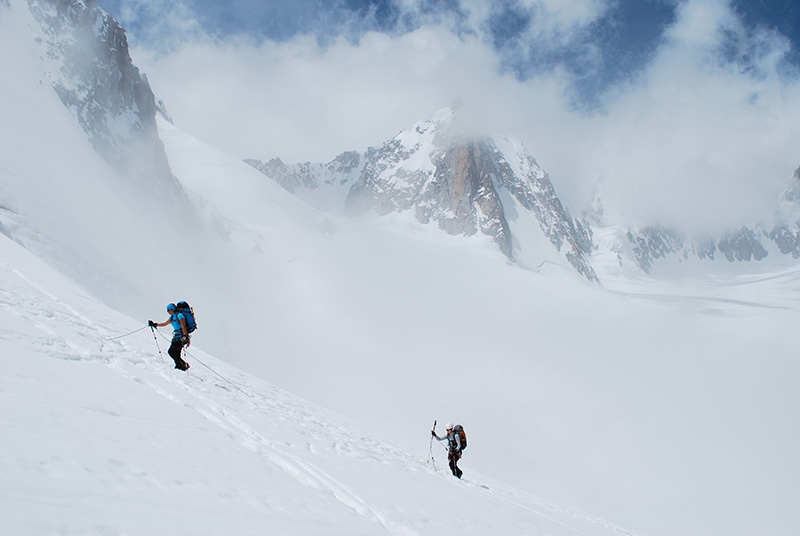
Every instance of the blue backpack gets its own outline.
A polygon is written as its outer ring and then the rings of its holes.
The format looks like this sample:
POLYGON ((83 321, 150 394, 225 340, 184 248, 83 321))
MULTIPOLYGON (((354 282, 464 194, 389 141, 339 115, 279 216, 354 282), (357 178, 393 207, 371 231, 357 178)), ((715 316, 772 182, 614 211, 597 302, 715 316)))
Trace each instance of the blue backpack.
POLYGON ((176 305, 176 313, 182 313, 185 317, 188 333, 192 333, 197 327, 197 325, 193 309, 186 301, 179 301, 176 305))

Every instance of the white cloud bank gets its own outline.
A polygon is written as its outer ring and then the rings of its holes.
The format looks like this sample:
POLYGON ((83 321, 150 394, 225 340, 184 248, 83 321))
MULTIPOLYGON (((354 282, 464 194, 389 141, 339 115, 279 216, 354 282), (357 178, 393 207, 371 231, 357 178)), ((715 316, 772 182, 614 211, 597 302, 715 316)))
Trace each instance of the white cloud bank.
MULTIPOLYGON (((800 139, 800 84, 779 71, 786 41, 766 31, 749 36, 738 22, 727 0, 687 0, 680 5, 677 19, 646 69, 608 98, 604 113, 587 114, 573 110, 567 96, 570 80, 559 70, 524 81, 498 73, 498 58, 480 35, 456 37, 446 26, 428 26, 395 38, 377 33, 366 33, 356 45, 343 39, 321 48, 313 37, 299 37, 283 43, 228 39, 224 41, 192 37, 171 53, 161 54, 142 48, 134 49, 134 61, 146 72, 157 95, 164 99, 178 126, 238 157, 268 158, 277 156, 286 161, 327 161, 340 152, 380 144, 405 127, 461 97, 488 128, 507 128, 517 135, 551 175, 559 193, 575 216, 588 206, 597 182, 601 181, 608 211, 634 224, 662 224, 713 229, 770 218, 779 194, 800 162, 797 146, 800 139), (739 62, 720 61, 724 44, 730 57, 741 51, 739 62)), ((593 13, 602 13, 600 2, 582 2, 580 13, 572 17, 550 10, 556 25, 574 28, 591 23, 593 13)))

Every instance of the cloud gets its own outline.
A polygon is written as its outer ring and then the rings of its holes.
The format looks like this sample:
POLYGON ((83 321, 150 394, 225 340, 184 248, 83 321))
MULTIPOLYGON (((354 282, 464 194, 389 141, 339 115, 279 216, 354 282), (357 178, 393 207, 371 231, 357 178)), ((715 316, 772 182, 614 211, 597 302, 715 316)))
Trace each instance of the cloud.
POLYGON ((594 139, 582 141, 587 158, 581 158, 571 173, 603 180, 617 210, 642 223, 651 223, 656 219, 666 224, 694 227, 722 227, 759 220, 770 221, 778 193, 786 187, 800 155, 794 155, 800 135, 798 120, 800 93, 797 82, 780 74, 786 41, 777 36, 760 35, 748 38, 725 2, 700 0, 685 3, 665 43, 640 79, 619 92, 605 113, 585 120, 583 132, 594 139), (730 35, 736 35, 741 49, 759 49, 759 54, 748 53, 730 61, 730 35))
POLYGON ((339 152, 380 143, 406 126, 410 117, 418 119, 451 102, 459 87, 472 84, 470 70, 485 71, 494 61, 490 53, 476 41, 464 42, 446 31, 424 28, 396 38, 377 33, 366 34, 356 46, 341 38, 323 50, 313 37, 298 37, 283 43, 268 41, 256 46, 248 42, 193 42, 168 55, 137 52, 138 62, 142 64, 156 93, 163 98, 180 127, 240 157, 280 156, 289 161, 331 159, 339 152))
MULTIPOLYGON (((313 35, 299 35, 283 41, 192 36, 167 54, 136 46, 133 60, 147 73, 156 94, 165 100, 179 127, 239 157, 267 158, 278 156, 287 161, 327 161, 343 150, 361 150, 381 143, 404 128, 461 97, 487 129, 506 128, 518 136, 551 176, 560 195, 575 216, 588 206, 597 183, 602 181, 608 211, 637 224, 657 223, 717 228, 768 217, 799 160, 794 156, 800 135, 800 94, 796 80, 786 76, 786 40, 766 30, 745 30, 726 0, 685 0, 646 63, 606 91, 600 112, 574 108, 573 92, 575 72, 559 64, 523 79, 502 68, 503 60, 484 32, 455 32, 452 21, 440 16, 437 24, 421 24, 411 32, 365 32, 356 39, 342 35, 323 44, 313 35)), ((551 33, 568 27, 585 31, 606 12, 604 3, 586 0, 578 12, 552 12, 551 33)), ((463 1, 462 6, 473 21, 488 14, 485 3, 463 1)), ((516 7, 548 7, 535 2, 517 2, 516 7)))

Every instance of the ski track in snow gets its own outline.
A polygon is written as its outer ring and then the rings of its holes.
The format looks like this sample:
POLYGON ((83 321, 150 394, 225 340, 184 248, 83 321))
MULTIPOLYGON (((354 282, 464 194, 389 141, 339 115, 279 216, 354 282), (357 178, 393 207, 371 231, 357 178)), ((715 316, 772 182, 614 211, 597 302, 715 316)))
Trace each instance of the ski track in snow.
MULTIPOLYGON (((186 374, 178 376, 170 366, 166 367, 157 359, 128 346, 123 337, 109 341, 120 334, 95 324, 91 320, 15 269, 1 265, 6 274, 0 294, 0 309, 29 323, 44 334, 32 342, 52 357, 67 360, 100 361, 108 364, 117 373, 146 386, 173 403, 190 407, 212 423, 229 433, 240 445, 258 454, 307 486, 327 490, 339 501, 367 519, 380 523, 389 533, 399 536, 411 536, 419 534, 369 505, 368 501, 324 471, 290 453, 236 416, 234 412, 213 400, 220 398, 219 390, 227 391, 226 396, 239 405, 247 395, 253 399, 248 401, 255 417, 270 415, 290 416, 292 421, 308 430, 321 430, 315 434, 309 434, 309 448, 333 438, 334 442, 329 448, 338 454, 367 455, 370 451, 361 451, 357 444, 364 438, 353 437, 345 430, 316 419, 312 414, 272 389, 272 397, 256 396, 231 381, 242 392, 236 392, 209 371, 198 371, 200 364, 190 348, 188 360, 195 366, 186 374), (128 365, 145 365, 148 373, 155 372, 159 379, 179 388, 184 396, 177 396, 170 390, 145 379, 145 374, 134 374, 128 365), (71 333, 92 335, 80 340, 71 340, 60 335, 53 325, 66 325, 72 328, 71 333), (209 396, 213 389, 214 397, 209 396)), ((384 448, 393 454, 396 462, 408 464, 409 459, 401 459, 399 452, 384 448)), ((214 368, 225 368, 222 363, 214 363, 214 368)), ((236 378, 243 385, 247 384, 243 378, 236 378)), ((7 332, 0 337, 8 338, 11 332, 7 332)), ((163 361, 172 363, 167 355, 163 361)), ((263 384, 258 390, 265 391, 263 384)), ((224 371, 233 376, 233 371, 224 371)))
MULTIPOLYGON (((426 463, 398 449, 356 433, 336 416, 293 397, 259 380, 246 376, 222 362, 190 347, 187 355, 192 368, 185 373, 176 373, 166 352, 168 337, 158 331, 160 358, 149 329, 129 325, 130 321, 121 315, 109 317, 107 327, 93 322, 90 316, 62 300, 55 294, 6 264, 0 264, 2 283, 0 290, 0 311, 16 317, 33 328, 31 336, 10 330, 0 330, 0 338, 36 346, 42 353, 56 359, 101 363, 120 375, 147 388, 172 403, 196 412, 244 448, 256 454, 302 484, 328 494, 363 518, 396 536, 420 536, 420 532, 388 513, 326 470, 294 453, 305 450, 320 456, 341 456, 393 464, 410 472, 435 471, 426 463), (269 437, 281 437, 281 431, 276 428, 276 420, 290 422, 301 434, 289 441, 277 441, 269 437)), ((472 489, 505 509, 520 511, 539 522, 530 524, 531 534, 589 534, 555 518, 573 519, 608 532, 632 536, 632 534, 598 519, 537 501, 509 488, 484 485, 466 478, 458 484, 472 489)), ((138 467, 118 460, 112 470, 120 486, 132 479, 143 480, 155 488, 168 489, 177 483, 164 481, 138 467)), ((62 471, 69 460, 59 459, 39 467, 39 471, 62 471)), ((97 302, 74 290, 76 304, 84 299, 97 308, 97 302)), ((435 472, 443 479, 451 478, 445 467, 435 472)))

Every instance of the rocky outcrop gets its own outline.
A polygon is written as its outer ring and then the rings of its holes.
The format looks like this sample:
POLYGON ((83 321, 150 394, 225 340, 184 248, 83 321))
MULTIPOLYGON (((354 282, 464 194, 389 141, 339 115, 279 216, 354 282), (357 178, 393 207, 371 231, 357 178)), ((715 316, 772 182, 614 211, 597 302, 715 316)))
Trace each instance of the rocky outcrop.
POLYGON ((344 153, 326 165, 306 163, 288 166, 278 159, 267 161, 245 160, 251 165, 300 197, 310 199, 309 191, 338 189, 344 210, 355 215, 371 211, 383 216, 397 211, 411 213, 421 223, 435 225, 451 235, 473 236, 479 233, 488 236, 509 259, 515 260, 515 238, 508 212, 525 211, 533 215, 547 239, 569 264, 590 280, 597 281, 597 277, 588 260, 593 245, 589 226, 571 218, 561 204, 547 175, 517 141, 507 137, 474 137, 465 135, 459 128, 455 109, 447 108, 405 130, 380 146, 370 148, 362 155, 352 152, 344 153))
POLYGON ((688 259, 692 257, 708 261, 723 260, 730 263, 739 262, 756 262, 766 259, 771 251, 791 256, 795 259, 800 258, 800 170, 795 171, 789 186, 780 196, 774 224, 770 226, 762 224, 742 225, 715 238, 690 236, 673 229, 657 226, 647 226, 636 230, 630 229, 626 234, 637 265, 648 274, 658 260, 673 257, 688 259))
POLYGON ((79 123, 97 152, 108 162, 132 180, 135 186, 157 189, 162 199, 165 187, 167 203, 174 204, 177 199, 185 207, 189 206, 186 194, 172 175, 164 149, 158 135, 155 117, 157 109, 156 100, 148 82, 131 60, 125 32, 113 18, 97 6, 95 0, 28 0, 30 12, 39 25, 46 73, 52 86, 64 104, 73 111, 79 123))

